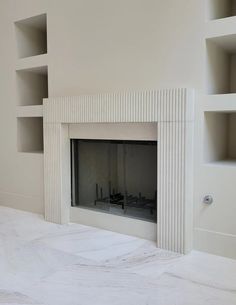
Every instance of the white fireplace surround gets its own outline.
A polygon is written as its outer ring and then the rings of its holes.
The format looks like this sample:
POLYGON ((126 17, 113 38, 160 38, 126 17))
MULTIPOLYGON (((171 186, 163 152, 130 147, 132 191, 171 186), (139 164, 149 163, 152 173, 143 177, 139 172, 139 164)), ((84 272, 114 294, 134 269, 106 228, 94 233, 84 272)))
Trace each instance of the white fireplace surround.
POLYGON ((194 109, 194 93, 192 89, 179 88, 177 89, 165 89, 156 91, 87 95, 83 95, 75 97, 61 97, 44 99, 43 108, 44 130, 44 171, 45 193, 45 217, 47 221, 63 224, 70 222, 71 193, 70 180, 70 143, 69 124, 104 123, 157 123, 158 157, 157 182, 157 247, 181 253, 186 253, 192 249, 192 237, 193 225, 192 221, 193 195, 193 143, 194 109))

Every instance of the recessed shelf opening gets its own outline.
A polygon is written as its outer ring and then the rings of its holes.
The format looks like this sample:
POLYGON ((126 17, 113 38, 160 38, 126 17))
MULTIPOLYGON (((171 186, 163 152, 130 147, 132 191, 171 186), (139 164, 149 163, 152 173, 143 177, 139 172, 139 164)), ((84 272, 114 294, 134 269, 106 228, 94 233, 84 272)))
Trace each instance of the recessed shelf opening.
POLYGON ((48 73, 46 65, 45 67, 41 67, 24 70, 20 70, 16 72, 16 77, 18 93, 18 105, 21 106, 38 105, 42 105, 43 101, 43 98, 47 98, 48 96, 48 73))
POLYGON ((204 151, 205 163, 223 161, 236 162, 236 144, 235 140, 236 128, 236 112, 229 113, 225 112, 205 112, 205 128, 204 151))
POLYGON ((206 85, 208 94, 221 94, 236 93, 236 35, 227 35, 229 36, 224 36, 207 39, 206 43, 207 53, 207 83, 206 85))
POLYGON ((236 15, 236 1, 234 0, 207 0, 207 19, 210 20, 219 19, 234 16, 236 15))
POLYGON ((18 57, 23 58, 43 54, 47 53, 47 22, 46 13, 41 15, 35 16, 15 22, 16 39, 18 52, 18 57))
POLYGON ((43 118, 39 117, 23 117, 21 118, 17 118, 17 124, 18 148, 18 152, 42 153, 43 151, 43 118))

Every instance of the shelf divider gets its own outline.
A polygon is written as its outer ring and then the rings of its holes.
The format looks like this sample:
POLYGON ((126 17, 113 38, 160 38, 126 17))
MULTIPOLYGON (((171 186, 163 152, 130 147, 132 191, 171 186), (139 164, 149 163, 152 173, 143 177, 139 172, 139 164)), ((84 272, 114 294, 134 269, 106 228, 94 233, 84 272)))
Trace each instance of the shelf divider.
POLYGON ((34 69, 34 70, 38 68, 47 66, 48 58, 47 54, 43 54, 43 55, 34 56, 20 59, 19 58, 16 62, 16 71, 23 71, 21 70, 28 71, 34 69))
POLYGON ((17 117, 43 117, 43 106, 41 105, 34 105, 32 106, 18 106, 17 109, 17 117))

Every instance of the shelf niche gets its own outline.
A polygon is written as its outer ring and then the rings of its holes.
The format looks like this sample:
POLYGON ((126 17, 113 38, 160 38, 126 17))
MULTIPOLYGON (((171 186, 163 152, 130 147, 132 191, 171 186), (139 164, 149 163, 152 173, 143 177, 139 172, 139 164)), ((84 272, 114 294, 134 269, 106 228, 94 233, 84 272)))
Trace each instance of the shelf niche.
POLYGON ((16 76, 18 95, 18 106, 43 105, 43 98, 48 98, 48 72, 47 65, 43 67, 33 68, 32 69, 20 70, 16 71, 16 76))
POLYGON ((225 112, 205 112, 205 130, 204 135, 205 133, 204 144, 204 157, 206 163, 221 162, 232 162, 236 164, 236 144, 235 140, 236 130, 236 112, 229 113, 225 112))
POLYGON ((47 18, 45 13, 41 15, 35 16, 15 22, 16 42, 17 42, 18 56, 20 58, 24 58, 47 53, 47 18))
POLYGON ((207 9, 207 18, 208 20, 212 20, 224 18, 231 17, 236 15, 236 0, 208 0, 206 1, 207 9))
POLYGON ((223 94, 236 93, 236 35, 229 35, 226 36, 210 38, 206 40, 207 56, 207 64, 206 62, 207 70, 207 81, 206 88, 208 94, 223 94))
POLYGON ((17 124, 18 152, 37 153, 42 153, 43 151, 43 118, 39 117, 20 117, 22 118, 17 118, 17 124))

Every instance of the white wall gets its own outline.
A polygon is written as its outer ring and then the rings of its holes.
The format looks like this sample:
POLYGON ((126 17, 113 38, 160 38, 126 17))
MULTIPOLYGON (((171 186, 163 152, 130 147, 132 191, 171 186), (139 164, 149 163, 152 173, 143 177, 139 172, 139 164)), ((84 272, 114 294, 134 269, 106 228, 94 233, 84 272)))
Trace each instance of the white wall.
POLYGON ((231 183, 231 174, 225 168, 223 172, 217 168, 210 171, 204 164, 203 152, 204 146, 203 136, 204 118, 202 110, 203 102, 202 94, 205 90, 205 52, 204 41, 205 1, 187 0, 86 0, 0 0, 0 37, 2 38, 0 64, 0 132, 1 145, 0 154, 0 203, 6 205, 43 213, 43 155, 17 153, 16 146, 16 106, 17 102, 15 78, 15 70, 16 48, 13 21, 46 12, 48 19, 49 96, 77 95, 83 93, 92 93, 131 90, 156 89, 167 87, 191 87, 196 89, 195 168, 195 224, 196 240, 195 247, 199 249, 220 252, 202 240, 210 241, 209 231, 225 235, 232 241, 236 233, 234 216, 236 189, 228 183, 226 188, 219 187, 223 179, 231 183), (202 203, 202 196, 211 192, 215 198, 215 205, 207 210, 202 203), (203 238, 197 238, 200 231, 203 238))

